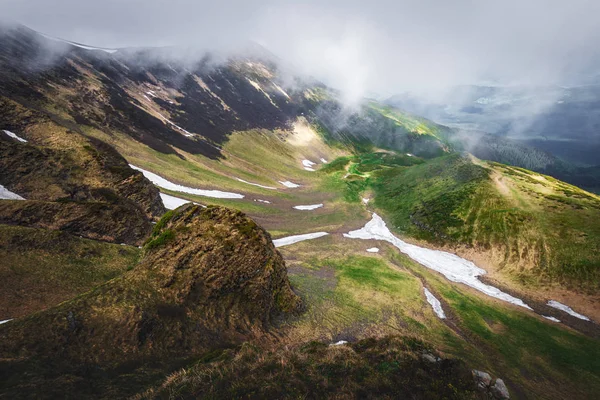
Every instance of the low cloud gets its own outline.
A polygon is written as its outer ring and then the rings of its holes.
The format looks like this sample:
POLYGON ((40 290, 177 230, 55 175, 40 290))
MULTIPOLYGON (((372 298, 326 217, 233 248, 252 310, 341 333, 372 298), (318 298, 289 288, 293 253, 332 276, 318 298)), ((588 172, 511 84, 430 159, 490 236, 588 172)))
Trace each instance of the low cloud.
POLYGON ((443 95, 449 86, 487 82, 497 85, 524 84, 532 85, 575 84, 590 79, 600 58, 600 25, 596 23, 600 10, 600 2, 577 0, 566 2, 559 0, 507 0, 500 2, 458 0, 453 2, 433 1, 363 1, 353 0, 324 2, 308 0, 299 5, 292 1, 244 0, 215 2, 188 0, 110 0, 98 1, 66 0, 2 0, 3 16, 16 20, 44 33, 78 42, 104 47, 149 46, 190 46, 201 49, 233 49, 250 40, 259 42, 302 72, 312 75, 341 90, 348 103, 375 92, 383 96, 409 91, 435 98, 443 95))

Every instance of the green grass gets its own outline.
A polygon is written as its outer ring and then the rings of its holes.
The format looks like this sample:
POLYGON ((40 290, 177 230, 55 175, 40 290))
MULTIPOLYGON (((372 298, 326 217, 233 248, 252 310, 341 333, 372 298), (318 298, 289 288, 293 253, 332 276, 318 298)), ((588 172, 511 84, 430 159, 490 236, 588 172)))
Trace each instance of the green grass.
POLYGON ((600 285, 600 225, 596 223, 600 217, 600 200, 570 185, 566 195, 563 183, 545 179, 537 174, 493 164, 487 167, 473 163, 469 158, 454 154, 408 168, 401 167, 383 170, 371 176, 370 187, 375 193, 374 206, 382 211, 394 229, 408 235, 439 244, 468 245, 485 251, 494 248, 505 255, 500 264, 518 280, 531 282, 532 277, 538 283, 558 282, 580 290, 594 292, 600 285), (492 177, 493 173, 501 183, 496 184, 492 177), (506 185, 503 190, 497 185, 506 185))
POLYGON ((13 226, 0 225, 0 277, 2 292, 0 303, 0 319, 14 318, 45 309, 85 292, 125 272, 137 263, 140 251, 137 247, 117 245, 74 237, 64 232, 13 226))

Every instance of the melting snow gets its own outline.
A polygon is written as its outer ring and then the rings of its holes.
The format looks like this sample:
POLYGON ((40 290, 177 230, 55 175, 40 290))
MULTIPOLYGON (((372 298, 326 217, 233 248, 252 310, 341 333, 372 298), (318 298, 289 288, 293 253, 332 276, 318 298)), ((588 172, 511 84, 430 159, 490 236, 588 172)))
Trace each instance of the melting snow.
POLYGON ((276 190, 276 188, 275 187, 265 186, 259 184, 246 181, 239 178, 235 178, 240 182, 259 187, 267 189, 276 190))
POLYGON ((446 317, 440 302, 428 289, 424 287, 424 290, 427 301, 432 307, 436 315, 441 319, 446 319, 446 317))
POLYGON ((20 137, 14 133, 10 131, 6 130, 4 130, 4 133, 10 137, 15 139, 21 142, 25 143, 28 141, 20 137))
POLYGON ((554 317, 550 316, 546 316, 542 315, 542 317, 554 322, 560 323, 561 321, 558 319, 554 317))
POLYGON ((4 187, 5 186, 0 185, 0 199, 13 200, 24 200, 26 199, 22 197, 15 193, 10 191, 4 187))
POLYGON ((309 167, 305 167, 303 168, 307 171, 315 172, 315 169, 309 167))
POLYGON ((372 253, 377 253, 379 252, 379 248, 375 247, 371 248, 370 248, 365 251, 372 253))
POLYGON ((412 157, 413 157, 413 154, 409 153, 406 153, 407 156, 412 157))
POLYGON ((320 158, 320 161, 323 163, 328 163, 328 161, 326 159, 322 158, 320 158))
POLYGON ((177 125, 168 119, 162 116, 161 116, 167 123, 183 132, 185 137, 192 137, 193 135, 193 134, 181 127, 177 125))
POLYGON ((244 198, 244 195, 216 190, 211 190, 197 189, 184 186, 171 182, 163 178, 158 175, 133 165, 129 164, 130 167, 143 173, 143 175, 155 185, 164 189, 185 193, 207 197, 217 198, 240 199, 244 198))
POLYGON ((269 204, 271 204, 271 202, 266 200, 258 199, 254 199, 255 202, 259 202, 269 204))
POLYGON ((390 232, 385 223, 378 215, 374 213, 371 221, 366 224, 362 229, 349 232, 343 236, 348 238, 384 240, 390 243, 414 260, 427 267, 442 274, 451 281, 465 284, 487 295, 531 310, 531 308, 521 300, 506 293, 492 286, 485 284, 478 279, 478 276, 486 274, 486 271, 478 267, 470 261, 461 258, 453 254, 446 252, 424 248, 404 242, 396 237, 390 232))
POLYGON ((329 234, 326 232, 317 232, 315 233, 303 234, 299 235, 291 236, 273 240, 274 247, 280 247, 297 243, 302 241, 314 239, 322 237, 329 234))
POLYGON ((199 204, 189 200, 180 198, 166 194, 160 192, 160 196, 162 200, 165 207, 169 210, 173 210, 185 204, 190 203, 199 204))
POLYGON ((362 198, 362 201, 365 205, 369 203, 370 199, 368 198, 362 198))
POLYGON ((309 160, 306 159, 302 161, 303 166, 307 167, 311 167, 317 164, 309 160))
POLYGON ((287 187, 290 188, 296 188, 300 187, 300 185, 293 183, 289 181, 279 181, 282 185, 287 187))
POLYGON ((343 345, 348 343, 348 342, 344 340, 340 340, 340 341, 333 343, 330 344, 330 346, 338 346, 343 345))
POLYGON ((299 210, 312 210, 320 208, 324 206, 323 204, 316 204, 314 205, 305 205, 295 206, 292 208, 299 210))
POLYGON ((43 36, 51 40, 70 44, 70 45, 88 50, 97 50, 105 52, 110 54, 114 53, 118 51, 117 49, 111 49, 101 48, 80 44, 73 42, 53 37, 44 34, 40 34, 43 36))
POLYGON ((546 304, 549 306, 558 309, 567 313, 575 317, 586 321, 590 321, 591 320, 587 317, 574 311, 573 309, 559 302, 552 300, 551 300, 546 304))
POLYGON ((0 325, 8 322, 12 320, 13 319, 6 319, 8 320, 4 320, 0 321, 0 325))

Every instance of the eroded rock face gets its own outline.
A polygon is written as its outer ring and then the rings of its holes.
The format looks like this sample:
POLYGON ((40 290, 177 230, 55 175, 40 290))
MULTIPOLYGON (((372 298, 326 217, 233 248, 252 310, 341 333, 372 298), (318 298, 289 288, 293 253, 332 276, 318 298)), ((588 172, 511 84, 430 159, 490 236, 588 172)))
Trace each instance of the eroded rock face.
POLYGON ((301 300, 291 289, 283 259, 273 245, 269 234, 241 212, 219 207, 203 208, 189 204, 166 214, 156 226, 153 234, 145 246, 145 256, 137 266, 123 276, 71 301, 49 310, 14 322, 0 331, 0 350, 2 354, 30 360, 49 359, 53 362, 120 363, 151 357, 189 356, 216 347, 233 345, 267 334, 276 317, 301 310, 301 300), (31 335, 42 330, 45 335, 31 335))

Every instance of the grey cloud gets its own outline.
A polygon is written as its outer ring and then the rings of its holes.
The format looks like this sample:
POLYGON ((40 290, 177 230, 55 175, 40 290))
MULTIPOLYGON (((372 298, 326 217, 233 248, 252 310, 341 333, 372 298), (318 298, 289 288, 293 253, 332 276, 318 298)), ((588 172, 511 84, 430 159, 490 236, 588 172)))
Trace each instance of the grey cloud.
POLYGON ((228 48, 250 40, 259 42, 301 71, 313 75, 342 90, 350 101, 374 90, 384 95, 408 90, 434 94, 451 85, 490 81, 503 84, 524 83, 538 85, 576 83, 593 70, 600 59, 600 25, 596 22, 600 11, 600 1, 563 0, 444 1, 379 1, 335 0, 327 2, 312 0, 302 2, 263 0, 259 1, 127 0, 88 1, 84 0, 0 0, 2 16, 14 19, 42 32, 74 41, 104 47, 182 45, 203 48, 228 48))

